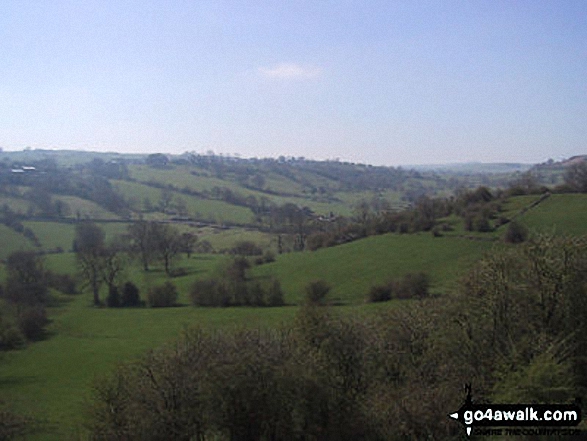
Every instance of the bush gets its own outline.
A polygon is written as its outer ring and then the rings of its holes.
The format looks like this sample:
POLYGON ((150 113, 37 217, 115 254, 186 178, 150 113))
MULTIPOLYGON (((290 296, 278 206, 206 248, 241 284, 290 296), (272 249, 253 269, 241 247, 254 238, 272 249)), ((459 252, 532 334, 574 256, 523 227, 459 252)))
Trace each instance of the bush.
POLYGON ((46 315, 45 307, 38 305, 34 306, 26 307, 19 312, 18 317, 18 325, 23 335, 29 340, 40 340, 45 334, 45 327, 49 321, 46 315))
POLYGON ((285 303, 284 298, 284 294, 282 290, 280 282, 275 278, 271 283, 267 295, 267 302, 269 306, 283 306, 285 303))
POLYGON ((276 259, 275 254, 270 250, 268 250, 264 253, 263 258, 264 262, 267 263, 271 263, 275 261, 276 259))
POLYGON ((314 305, 322 304, 325 302, 327 294, 328 294, 331 288, 327 282, 323 280, 318 280, 309 283, 305 288, 306 294, 306 303, 314 305))
POLYGON ((107 298, 106 303, 108 307, 117 307, 121 306, 120 295, 117 287, 116 289, 114 286, 109 288, 109 293, 107 298))
POLYGON ((149 306, 154 307, 169 307, 174 306, 177 300, 178 296, 177 290, 174 284, 168 281, 161 285, 152 288, 148 293, 147 300, 149 306))
POLYGON ((254 242, 250 241, 240 241, 229 251, 233 254, 243 256, 259 256, 263 254, 262 249, 255 244, 254 242))
POLYGON ((197 280, 193 285, 190 293, 190 297, 193 305, 198 306, 219 306, 220 302, 217 295, 217 286, 218 282, 210 279, 211 280, 197 280))
POLYGON ((47 277, 49 287, 57 290, 65 294, 74 295, 72 294, 77 294, 76 283, 75 279, 68 274, 60 274, 48 272, 47 277))
POLYGON ((482 232, 489 232, 493 230, 493 229, 490 224, 489 221, 488 217, 482 214, 479 214, 474 218, 473 223, 473 227, 475 231, 482 232))
POLYGON ((395 282, 392 291, 397 299, 416 299, 414 298, 422 299, 429 296, 429 277, 424 273, 407 273, 399 282, 395 282))
POLYGON ((0 308, 0 350, 6 350, 15 349, 23 346, 26 342, 25 337, 19 328, 14 317, 10 314, 9 314, 5 304, 1 310, 0 308))
POLYGON ((391 284, 384 285, 374 286, 369 290, 367 297, 367 302, 382 302, 391 300, 392 292, 391 284))
POLYGON ((509 224, 504 237, 505 242, 515 244, 525 242, 528 236, 528 231, 526 227, 522 225, 515 221, 509 222, 509 224))
POLYGON ((127 282, 124 284, 121 301, 121 306, 126 307, 135 307, 141 305, 140 295, 138 287, 131 282, 127 282))

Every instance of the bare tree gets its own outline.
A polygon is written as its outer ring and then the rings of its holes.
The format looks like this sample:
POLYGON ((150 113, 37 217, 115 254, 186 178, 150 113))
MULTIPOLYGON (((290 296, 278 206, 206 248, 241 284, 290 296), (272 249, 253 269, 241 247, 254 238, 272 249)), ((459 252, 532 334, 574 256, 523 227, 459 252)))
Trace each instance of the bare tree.
POLYGON ((156 255, 163 262, 166 274, 170 275, 173 261, 182 249, 181 237, 177 229, 167 224, 157 223, 151 223, 150 230, 150 235, 156 255))
POLYGON ((77 261, 82 275, 87 284, 91 287, 93 295, 94 305, 100 305, 99 291, 104 279, 103 278, 104 255, 105 247, 104 242, 105 238, 105 234, 103 230, 93 222, 83 222, 76 225, 74 243, 73 248, 76 253, 77 261))
POLYGON ((154 253, 154 248, 152 238, 150 232, 152 223, 142 220, 141 220, 128 226, 128 232, 131 242, 131 252, 135 253, 140 258, 144 271, 149 271, 149 263, 152 261, 154 253))

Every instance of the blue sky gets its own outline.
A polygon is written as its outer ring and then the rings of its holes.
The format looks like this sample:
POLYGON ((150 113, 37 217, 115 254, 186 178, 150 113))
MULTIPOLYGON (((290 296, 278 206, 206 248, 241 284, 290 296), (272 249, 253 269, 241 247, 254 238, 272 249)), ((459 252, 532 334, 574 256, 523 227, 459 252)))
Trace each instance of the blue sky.
POLYGON ((308 1, 68 0, 1 0, 0 5, 0 146, 9 151, 27 147, 133 152, 214 152, 248 157, 287 156, 342 160, 389 165, 475 161, 488 162, 536 162, 587 153, 587 1, 465 1, 339 1, 318 0, 308 1))

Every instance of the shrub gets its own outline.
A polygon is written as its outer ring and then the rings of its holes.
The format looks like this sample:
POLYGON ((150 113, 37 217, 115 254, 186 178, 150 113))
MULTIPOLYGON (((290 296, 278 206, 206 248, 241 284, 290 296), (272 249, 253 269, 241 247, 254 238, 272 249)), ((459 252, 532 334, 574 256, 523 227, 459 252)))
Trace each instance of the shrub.
POLYGON ((47 318, 45 308, 42 306, 39 305, 33 306, 26 307, 19 312, 18 317, 18 325, 23 335, 29 340, 37 340, 42 338, 45 333, 45 327, 49 321, 47 318))
POLYGON ((56 273, 48 272, 47 277, 49 287, 57 290, 65 294, 71 294, 69 295, 77 294, 76 283, 74 278, 68 274, 60 274, 56 273))
POLYGON ((391 284, 384 285, 374 286, 369 290, 367 297, 367 302, 382 302, 391 300, 392 292, 391 284))
POLYGON ((285 303, 284 298, 284 294, 282 290, 280 282, 275 278, 271 283, 267 295, 267 302, 269 306, 283 306, 285 303))
POLYGON ((25 338, 18 326, 13 316, 9 314, 5 304, 1 310, 0 308, 0 350, 6 350, 15 349, 21 347, 25 344, 25 338))
POLYGON ((276 260, 275 255, 271 250, 267 250, 264 254, 263 257, 264 262, 266 263, 270 263, 275 261, 276 260))
POLYGON ((121 305, 125 307, 133 307, 140 306, 141 303, 139 291, 138 287, 131 282, 127 282, 124 284, 121 301, 121 305))
POLYGON ((522 225, 515 221, 509 222, 509 224, 504 237, 505 242, 515 244, 524 242, 528 236, 528 231, 526 227, 522 225))
POLYGON ((399 299, 412 299, 417 298, 421 299, 429 296, 429 292, 428 292, 430 281, 429 283, 429 278, 425 273, 419 272, 421 273, 407 273, 399 282, 395 282, 392 290, 395 296, 399 299))
POLYGON ((190 297, 193 305, 198 306, 218 306, 219 302, 217 296, 217 282, 214 280, 196 280, 193 285, 190 293, 190 297))
POLYGON ((253 242, 251 241, 240 241, 230 250, 231 254, 246 256, 255 256, 262 255, 262 249, 253 242))
POLYGON ((306 302, 313 305, 324 304, 326 297, 329 292, 331 288, 327 282, 323 280, 318 280, 309 283, 305 288, 306 296, 306 302))
POLYGON ((149 306, 154 307, 167 307, 174 306, 177 300, 178 296, 177 290, 174 284, 168 281, 161 285, 152 288, 148 293, 147 300, 149 306))
POLYGON ((110 290, 109 291, 108 296, 106 300, 106 303, 108 307, 117 307, 121 306, 121 304, 120 295, 117 287, 113 286, 108 289, 110 290))
POLYGON ((492 228, 489 222, 489 221, 488 217, 482 214, 476 215, 473 221, 473 227, 475 231, 482 232, 488 232, 492 231, 492 228))

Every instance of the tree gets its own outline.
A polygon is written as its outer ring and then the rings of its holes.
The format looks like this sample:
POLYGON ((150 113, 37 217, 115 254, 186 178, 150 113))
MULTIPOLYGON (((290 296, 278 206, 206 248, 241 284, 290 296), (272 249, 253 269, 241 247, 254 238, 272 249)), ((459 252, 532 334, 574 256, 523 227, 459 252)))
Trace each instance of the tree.
POLYGON ((154 246, 151 235, 151 225, 153 224, 143 220, 130 224, 127 230, 131 240, 131 252, 135 253, 140 258, 144 271, 149 271, 149 263, 152 261, 154 253, 154 246))
POLYGON ((169 158, 165 155, 161 153, 155 153, 147 156, 146 160, 146 164, 152 167, 162 167, 166 166, 169 162, 169 158))
POLYGON ((584 193, 587 192, 587 161, 582 161, 584 162, 577 163, 570 166, 567 170, 564 177, 565 183, 569 185, 573 190, 584 193))
POLYGON ((163 285, 156 286, 151 289, 148 293, 147 300, 148 304, 152 307, 167 307, 174 306, 177 300, 178 296, 177 290, 174 284, 167 280, 163 285))
POLYGON ((140 306, 141 303, 139 291, 138 287, 131 282, 126 282, 124 285, 122 294, 121 305, 125 307, 133 307, 140 306))
POLYGON ((171 270, 172 262, 182 249, 181 237, 177 229, 167 224, 157 223, 151 223, 150 234, 154 250, 159 259, 163 261, 166 274, 171 275, 171 270))
POLYGON ((125 257, 120 249, 115 245, 111 245, 104 248, 101 255, 102 260, 101 269, 102 279, 107 286, 110 293, 117 288, 117 282, 123 271, 126 265, 125 257))
POLYGON ((305 289, 306 293, 306 303, 313 305, 319 305, 324 303, 327 295, 330 291, 331 287, 326 281, 322 280, 316 280, 308 284, 305 289))
POLYGON ((41 257, 30 251, 17 251, 9 255, 6 264, 7 276, 5 297, 13 303, 32 305, 45 303, 48 295, 47 276, 41 257))
POLYGON ((515 221, 511 221, 508 226, 505 234, 504 241, 510 243, 515 244, 524 242, 528 236, 528 229, 523 225, 515 221))
POLYGON ((94 305, 100 305, 99 290, 104 280, 103 276, 105 244, 105 234, 103 230, 93 222, 83 222, 77 224, 75 230, 75 236, 73 248, 76 254, 76 258, 83 278, 92 289, 94 305))
POLYGON ((190 258, 192 253, 194 252, 194 248, 198 240, 198 236, 191 233, 187 232, 181 234, 180 243, 181 241, 181 251, 185 253, 188 258, 190 258))
POLYGON ((171 207, 174 196, 172 191, 168 188, 163 188, 161 191, 161 197, 159 203, 160 211, 165 213, 171 207))

